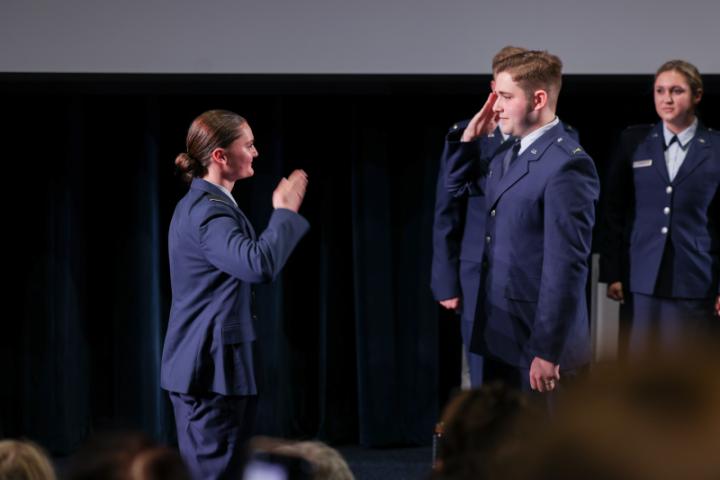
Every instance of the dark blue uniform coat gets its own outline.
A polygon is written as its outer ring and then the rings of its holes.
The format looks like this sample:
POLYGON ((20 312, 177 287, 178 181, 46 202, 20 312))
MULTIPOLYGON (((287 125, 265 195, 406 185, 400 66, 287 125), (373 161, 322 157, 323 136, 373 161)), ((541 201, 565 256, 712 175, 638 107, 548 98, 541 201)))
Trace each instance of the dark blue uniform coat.
POLYGON ((601 280, 610 283, 622 280, 624 271, 629 270, 629 291, 646 295, 654 295, 659 282, 666 286, 661 296, 669 298, 706 299, 718 296, 720 288, 720 135, 699 124, 686 156, 675 178, 670 182, 665 160, 663 126, 661 122, 653 126, 637 126, 628 128, 622 135, 618 154, 611 165, 607 191, 606 240, 601 259, 601 280), (672 245, 672 255, 665 255, 668 246, 672 245))
POLYGON ((593 162, 559 123, 541 136, 518 157, 504 176, 500 178, 502 160, 510 146, 508 142, 494 152, 486 175, 478 175, 476 147, 473 143, 453 142, 448 143, 448 153, 446 185, 450 194, 474 196, 484 193, 486 197, 484 246, 481 283, 472 341, 472 350, 526 370, 535 356, 561 365, 561 369, 573 369, 588 363, 590 356, 590 341, 585 289, 596 205, 599 192, 599 183, 593 162))
POLYGON ((258 238, 246 217, 219 188, 201 179, 194 179, 188 192, 178 203, 171 221, 169 233, 169 247, 172 300, 169 322, 162 356, 161 385, 166 390, 180 393, 213 392, 225 395, 252 395, 257 393, 252 351, 254 341, 252 284, 270 281, 280 272, 293 249, 309 228, 308 222, 298 214, 286 209, 275 209, 266 229, 258 238))

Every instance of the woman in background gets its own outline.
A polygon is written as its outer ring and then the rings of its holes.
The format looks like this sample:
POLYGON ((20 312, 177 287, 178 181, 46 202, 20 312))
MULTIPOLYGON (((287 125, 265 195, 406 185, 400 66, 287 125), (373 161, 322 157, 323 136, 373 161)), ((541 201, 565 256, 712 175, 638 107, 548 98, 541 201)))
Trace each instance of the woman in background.
POLYGON ((689 337, 704 336, 714 329, 720 313, 720 135, 704 126, 695 113, 704 92, 702 79, 695 66, 681 59, 665 62, 656 72, 654 84, 655 109, 661 121, 656 124, 630 127, 623 132, 617 155, 610 167, 610 176, 605 194, 607 200, 606 225, 608 236, 601 262, 601 281, 608 282, 608 297, 620 301, 632 294, 633 312, 629 348, 632 356, 652 348, 673 349, 689 337))

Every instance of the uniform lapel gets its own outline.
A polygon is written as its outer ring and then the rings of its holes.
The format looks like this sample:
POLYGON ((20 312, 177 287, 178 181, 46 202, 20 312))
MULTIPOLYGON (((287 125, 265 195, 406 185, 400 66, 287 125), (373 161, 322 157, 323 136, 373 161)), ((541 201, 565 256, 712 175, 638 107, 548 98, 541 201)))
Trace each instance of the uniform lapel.
POLYGON ((711 146, 710 137, 707 131, 702 125, 698 125, 697 131, 690 143, 688 152, 674 180, 674 184, 679 184, 694 170, 703 162, 710 157, 711 151, 711 146))
POLYGON ((487 181, 487 197, 490 201, 490 205, 494 203, 497 197, 497 193, 501 179, 502 165, 502 161, 508 149, 512 147, 513 142, 505 141, 497 149, 490 164, 487 181))
MULTIPOLYGON (((647 139, 647 146, 650 160, 652 158, 652 166, 662 178, 666 184, 670 184, 669 175, 665 158, 665 142, 663 132, 663 125, 661 121, 654 126, 647 139)), ((645 160, 643 158, 639 160, 645 160)))
MULTIPOLYGON (((563 136, 561 133, 562 125, 558 124, 546 132, 526 149, 510 166, 507 172, 503 175, 501 179, 497 179, 494 188, 490 191, 489 200, 489 205, 494 205, 501 196, 512 186, 528 173, 530 162, 537 161, 552 142, 563 136)), ((495 157, 493 163, 497 172, 501 171, 502 158, 508 147, 498 151, 495 157)))

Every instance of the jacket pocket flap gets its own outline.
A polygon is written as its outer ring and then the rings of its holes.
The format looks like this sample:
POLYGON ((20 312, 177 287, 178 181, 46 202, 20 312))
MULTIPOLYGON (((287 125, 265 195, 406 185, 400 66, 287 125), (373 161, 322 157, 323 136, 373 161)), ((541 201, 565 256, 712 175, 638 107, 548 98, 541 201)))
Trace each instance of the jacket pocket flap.
POLYGON ((248 323, 232 323, 234 324, 229 324, 222 327, 222 340, 223 344, 234 344, 254 341, 256 337, 252 324, 248 323))
POLYGON ((538 298, 538 284, 527 281, 522 282, 520 281, 509 281, 504 290, 504 295, 507 299, 536 302, 538 298))

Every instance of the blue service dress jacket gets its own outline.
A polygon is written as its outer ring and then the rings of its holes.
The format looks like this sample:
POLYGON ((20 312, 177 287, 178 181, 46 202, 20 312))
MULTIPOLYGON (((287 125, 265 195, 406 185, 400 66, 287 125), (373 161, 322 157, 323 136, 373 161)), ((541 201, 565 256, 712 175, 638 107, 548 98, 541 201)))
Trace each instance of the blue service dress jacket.
POLYGON ((255 395, 257 391, 253 360, 253 346, 255 339, 252 284, 271 281, 278 275, 295 246, 309 229, 309 224, 301 215, 286 209, 275 209, 267 227, 258 238, 244 214, 217 186, 197 177, 192 181, 189 191, 177 204, 169 229, 169 247, 172 302, 162 358, 161 385, 165 390, 181 393, 191 393, 208 391, 226 395, 255 395))
MULTIPOLYGON (((486 215, 484 190, 481 186, 458 193, 458 187, 450 185, 451 194, 446 185, 446 167, 451 153, 455 153, 457 145, 470 120, 464 120, 453 125, 447 133, 438 171, 433 229, 433 251, 431 273, 431 289, 436 300, 440 301, 461 296, 463 279, 459 278, 460 262, 465 261, 481 263, 484 249, 485 221, 486 215)), ((476 178, 480 183, 485 180, 489 163, 493 155, 505 140, 498 126, 492 133, 482 136, 471 143, 476 146, 472 154, 475 159, 467 159, 474 171, 468 172, 466 176, 476 178)), ((577 141, 578 133, 571 125, 562 124, 567 134, 577 141)))
POLYGON ((559 123, 550 129, 528 147, 511 165, 504 175, 500 175, 504 156, 511 145, 507 142, 493 154, 485 179, 473 176, 474 148, 467 143, 456 142, 449 151, 446 182, 450 194, 476 195, 483 190, 486 197, 486 210, 482 280, 471 347, 474 352, 493 357, 515 367, 527 369, 535 356, 559 365, 565 371, 588 364, 590 357, 588 307, 585 290, 588 275, 595 210, 599 194, 599 182, 593 161, 559 123))
POLYGON ((610 283, 623 280, 623 273, 629 272, 629 291, 654 296, 659 281, 670 286, 669 291, 662 293, 670 298, 705 299, 720 295, 720 134, 699 124, 695 135, 691 141, 685 158, 674 179, 670 181, 665 161, 663 123, 653 125, 632 126, 623 132, 618 150, 612 162, 608 179, 604 247, 602 251, 600 280, 610 283), (669 256, 665 253, 668 248, 672 249, 669 256))

